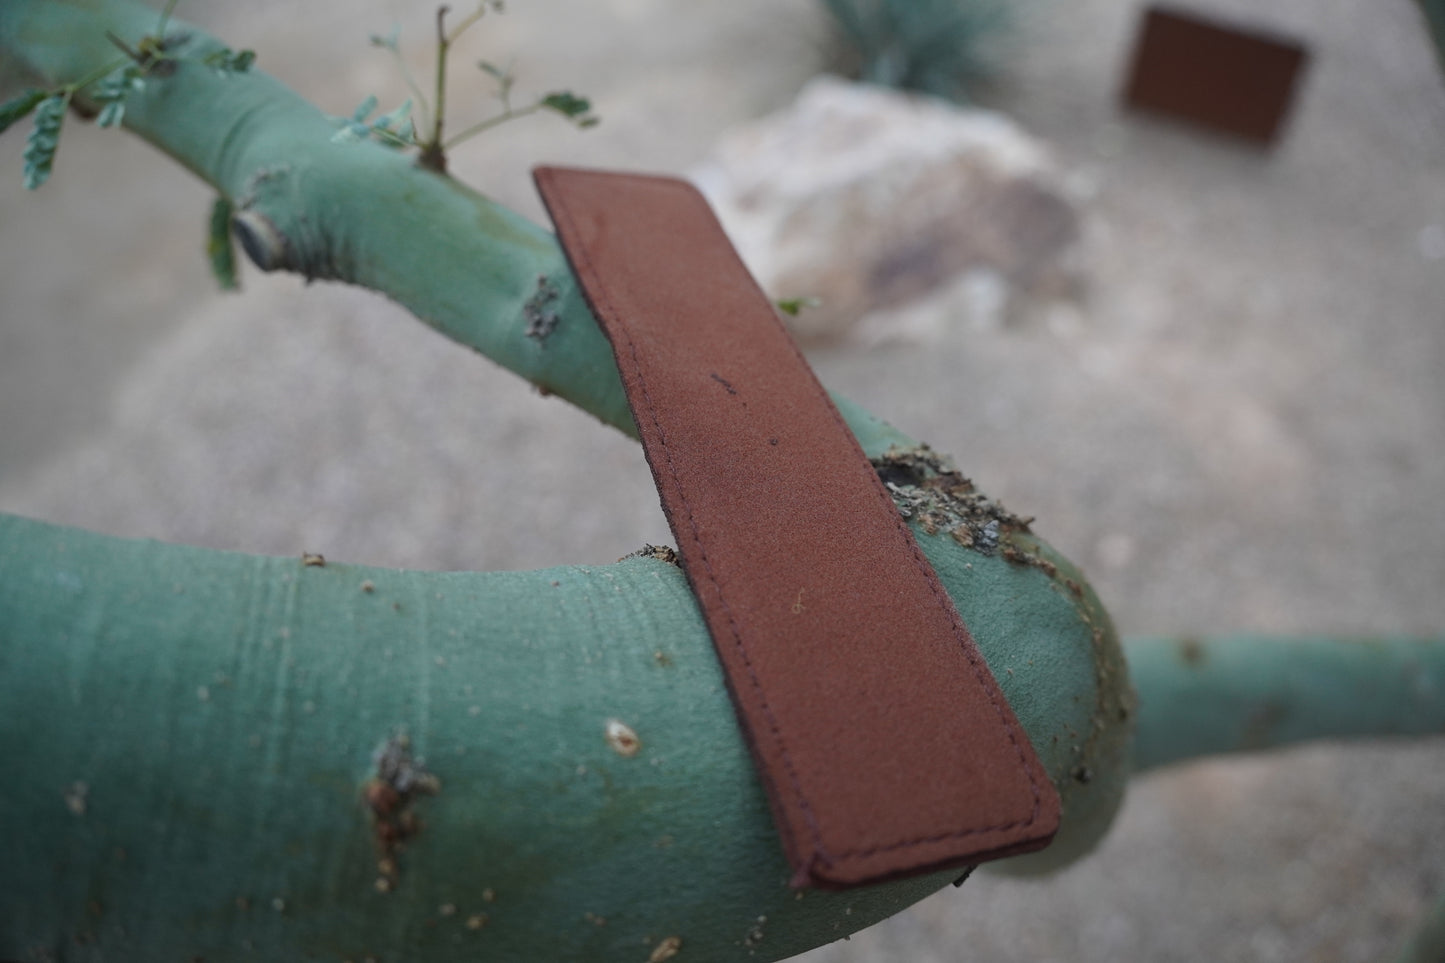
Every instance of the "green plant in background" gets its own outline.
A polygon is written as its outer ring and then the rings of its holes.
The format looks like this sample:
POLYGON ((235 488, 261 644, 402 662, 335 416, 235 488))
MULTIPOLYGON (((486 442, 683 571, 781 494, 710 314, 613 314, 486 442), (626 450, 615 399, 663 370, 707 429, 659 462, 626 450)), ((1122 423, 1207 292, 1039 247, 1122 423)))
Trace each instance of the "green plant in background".
POLYGON ((1009 0, 823 0, 835 26, 842 71, 866 82, 921 92, 962 102, 990 76, 996 65, 992 50, 1015 23, 1009 0))

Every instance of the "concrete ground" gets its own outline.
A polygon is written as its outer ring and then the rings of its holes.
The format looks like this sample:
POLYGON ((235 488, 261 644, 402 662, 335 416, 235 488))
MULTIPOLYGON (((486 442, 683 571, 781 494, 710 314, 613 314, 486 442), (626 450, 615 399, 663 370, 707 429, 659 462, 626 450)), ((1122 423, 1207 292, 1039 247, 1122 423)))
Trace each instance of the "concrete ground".
MULTIPOLYGON (((1061 160, 1091 192, 1090 293, 1079 309, 992 330, 957 330, 929 343, 813 351, 822 380, 939 448, 1084 567, 1125 633, 1224 631, 1440 633, 1445 626, 1445 88, 1412 3, 1285 2, 1258 11, 1241 0, 1192 0, 1191 7, 1248 17, 1307 40, 1315 54, 1285 140, 1269 154, 1117 110, 1116 95, 1140 5, 1122 0, 1035 6, 988 101, 1055 146, 1061 160)), ((384 300, 352 290, 247 274, 240 298, 212 292, 201 254, 207 193, 163 158, 121 135, 71 125, 52 182, 32 197, 19 190, 23 138, 12 130, 0 149, 0 509, 113 532, 288 555, 315 549, 344 560, 423 567, 510 568, 613 559, 643 542, 669 540, 640 452, 626 440, 427 331, 384 300)), ((1138 780, 1113 834, 1098 853, 1054 879, 1032 882, 979 876, 868 932, 807 957, 816 961, 1049 960, 1372 960, 1384 958, 1445 884, 1445 747, 1440 742, 1311 748, 1181 768, 1138 780)), ((586 135, 536 118, 458 151, 457 175, 538 218, 525 169, 538 160, 685 172, 728 127, 783 105, 818 66, 824 28, 810 1, 515 0, 468 56, 514 57, 524 87, 572 87, 593 97, 605 123, 586 135)), ((395 103, 404 92, 365 35, 403 23, 403 41, 428 35, 428 5, 388 2, 232 5, 194 1, 180 12, 262 55, 259 63, 337 114, 374 92, 395 103)))

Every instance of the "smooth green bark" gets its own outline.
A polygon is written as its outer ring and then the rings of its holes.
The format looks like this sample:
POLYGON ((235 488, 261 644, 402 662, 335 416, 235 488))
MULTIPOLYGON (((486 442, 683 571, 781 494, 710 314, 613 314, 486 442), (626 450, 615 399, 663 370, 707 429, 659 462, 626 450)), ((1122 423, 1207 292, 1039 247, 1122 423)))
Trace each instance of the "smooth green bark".
POLYGON ((813 893, 796 900, 704 631, 680 570, 656 560, 522 573, 417 573, 264 558, 104 537, 16 519, 0 520, 0 609, 26 632, 3 638, 0 701, 8 710, 0 751, 23 779, 0 794, 0 823, 16 829, 0 846, 0 957, 158 959, 644 959, 652 943, 676 934, 698 960, 742 956, 735 947, 767 915, 765 955, 785 955, 875 921, 946 882, 941 877, 850 895, 813 893), (374 768, 373 750, 403 730, 442 788, 415 805, 424 826, 399 854, 392 891, 377 890, 379 852, 359 788, 374 768), (610 747, 605 726, 615 718, 634 729, 642 748, 629 758, 610 747))
MULTIPOLYGON (((847 934, 899 910, 953 879, 948 873, 842 893, 795 893, 705 630, 681 571, 665 562, 634 558, 612 566, 495 573, 407 572, 259 557, 111 537, 0 516, 0 754, 17 774, 0 796, 0 824, 21 829, 0 838, 0 958, 33 959, 454 959, 643 960, 660 939, 679 936, 690 960, 777 959, 847 934), (376 748, 404 730, 441 790, 414 803, 423 828, 395 857, 395 877, 378 890, 383 852, 363 796, 376 748), (641 749, 627 757, 608 742, 610 719, 635 731, 641 749)), ((1006 694, 1055 777, 1069 778, 1082 752, 1126 757, 1128 747, 1091 732, 1081 679, 1094 677, 1094 641, 1078 637, 1076 600, 1054 593, 1042 571, 999 561, 943 573, 1006 694), (1030 600, 1010 617, 997 599, 1030 600)), ((944 539, 921 535, 926 551, 944 539)))
POLYGON ((1445 734, 1445 638, 1364 637, 1360 638, 1234 636, 1128 639, 1124 648, 1132 676, 1140 692, 1139 721, 1134 750, 1134 769, 1143 770, 1205 755, 1262 750, 1309 740, 1445 734))

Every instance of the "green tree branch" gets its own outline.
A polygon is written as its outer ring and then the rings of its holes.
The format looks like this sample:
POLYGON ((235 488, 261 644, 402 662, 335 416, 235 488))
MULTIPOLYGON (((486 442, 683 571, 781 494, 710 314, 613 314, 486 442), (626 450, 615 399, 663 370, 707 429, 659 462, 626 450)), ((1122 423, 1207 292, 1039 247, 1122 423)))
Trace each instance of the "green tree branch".
POLYGON ((1445 734, 1445 638, 1347 638, 1235 635, 1169 639, 1131 638, 1125 646, 1131 674, 1141 694, 1134 758, 1137 771, 1207 755, 1264 750, 1308 740, 1445 734))

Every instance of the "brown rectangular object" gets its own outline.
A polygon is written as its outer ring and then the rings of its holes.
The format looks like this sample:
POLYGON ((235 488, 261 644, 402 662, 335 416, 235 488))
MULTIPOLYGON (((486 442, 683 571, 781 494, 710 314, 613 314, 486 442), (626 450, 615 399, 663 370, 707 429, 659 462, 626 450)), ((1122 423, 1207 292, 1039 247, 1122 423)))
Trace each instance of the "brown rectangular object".
POLYGON ((1248 31, 1178 10, 1155 6, 1145 11, 1124 99, 1130 106, 1164 114, 1267 145, 1275 140, 1291 104, 1298 77, 1308 57, 1305 48, 1295 41, 1252 30, 1248 31))
POLYGON ((853 886, 1042 848, 1058 828, 1059 798, 971 637, 868 461, 698 192, 682 180, 540 167, 535 178, 573 269, 614 351, 640 436, 687 574, 712 637, 794 873, 794 885, 853 886))

